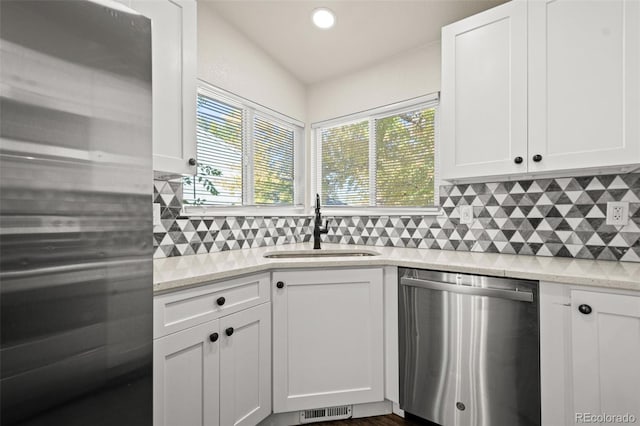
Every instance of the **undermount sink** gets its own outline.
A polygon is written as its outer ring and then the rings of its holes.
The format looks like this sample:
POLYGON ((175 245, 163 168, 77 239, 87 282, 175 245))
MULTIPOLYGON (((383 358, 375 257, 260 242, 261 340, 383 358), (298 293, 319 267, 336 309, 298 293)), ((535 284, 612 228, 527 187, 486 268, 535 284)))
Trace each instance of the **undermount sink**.
POLYGON ((376 256, 380 254, 374 251, 360 250, 311 250, 289 251, 270 252, 263 255, 266 258, 303 258, 326 257, 361 257, 376 256))

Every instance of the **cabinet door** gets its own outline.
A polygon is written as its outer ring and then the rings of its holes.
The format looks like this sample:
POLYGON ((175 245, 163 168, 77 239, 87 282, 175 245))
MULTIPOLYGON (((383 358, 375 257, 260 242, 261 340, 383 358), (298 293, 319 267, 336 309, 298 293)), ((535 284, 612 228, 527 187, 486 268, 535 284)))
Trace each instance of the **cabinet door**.
POLYGON ((640 2, 625 0, 541 0, 529 2, 529 115, 529 171, 560 170, 640 163, 640 2), (533 161, 534 154, 543 158, 537 162, 533 161))
POLYGON ((442 59, 441 136, 439 146, 442 153, 442 179, 451 179, 526 172, 527 144, 527 59, 526 2, 515 0, 442 28, 442 59), (522 157, 522 162, 516 164, 515 157, 522 157))
MULTIPOLYGON (((640 419, 640 297, 626 295, 579 291, 575 290, 571 292, 572 302, 573 379, 574 409, 576 416, 581 413, 620 415, 628 414, 640 419), (588 305, 592 310, 590 314, 581 313, 579 309, 580 305, 588 305)), ((586 423, 580 420, 576 417, 576 423, 586 423)))
POLYGON ((221 338, 220 361, 220 425, 255 425, 268 416, 271 412, 271 303, 267 303, 224 317, 220 319, 221 338))
POLYGON ((154 426, 219 426, 219 382, 218 378, 219 364, 219 336, 217 342, 212 342, 210 336, 214 333, 219 333, 218 319, 162 338, 154 341, 154 426))
POLYGON ((344 270, 314 270, 277 272, 273 274, 273 282, 283 281, 283 288, 273 287, 273 346, 274 412, 283 412, 305 409, 379 401, 383 401, 383 300, 382 269, 348 269, 344 270))
POLYGON ((153 118, 153 166, 154 170, 171 174, 195 174, 196 167, 189 165, 189 160, 196 157, 196 138, 197 32, 196 0, 131 0, 131 7, 152 20, 153 118))

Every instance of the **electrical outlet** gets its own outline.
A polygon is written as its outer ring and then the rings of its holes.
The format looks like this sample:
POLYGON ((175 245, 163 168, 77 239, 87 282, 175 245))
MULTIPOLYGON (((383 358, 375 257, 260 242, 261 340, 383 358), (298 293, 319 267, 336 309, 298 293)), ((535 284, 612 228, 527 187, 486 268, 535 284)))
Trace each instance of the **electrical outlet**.
POLYGON ((629 202, 608 202, 607 204, 606 225, 625 225, 628 223, 629 215, 629 202))
POLYGON ((463 224, 471 224, 473 221, 474 216, 473 211, 473 207, 469 205, 464 205, 459 207, 460 217, 460 223, 463 224))
POLYGON ((160 203, 153 203, 153 224, 154 226, 159 225, 161 225, 161 211, 160 207, 161 207, 160 203))

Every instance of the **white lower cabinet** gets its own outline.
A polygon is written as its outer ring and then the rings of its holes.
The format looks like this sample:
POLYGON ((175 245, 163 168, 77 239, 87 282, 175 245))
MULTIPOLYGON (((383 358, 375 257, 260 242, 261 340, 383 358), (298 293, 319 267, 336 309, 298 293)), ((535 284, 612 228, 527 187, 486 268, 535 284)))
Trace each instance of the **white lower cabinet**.
MULTIPOLYGON (((573 395, 574 410, 577 421, 580 413, 619 415, 635 416, 636 421, 640 421, 640 296, 633 296, 573 290, 571 294, 572 313, 571 317, 572 333, 573 395)), ((619 421, 603 421, 602 423, 622 423, 619 421)), ((575 423, 585 423, 583 420, 575 423)))
POLYGON ((220 422, 221 426, 234 425, 245 426, 254 425, 271 414, 271 319, 270 305, 268 303, 224 317, 220 321, 220 328, 222 336, 220 347, 220 422))
POLYGON ((380 401, 384 400, 384 374, 383 357, 384 343, 383 320, 383 268, 361 269, 309 270, 274 272, 272 277, 273 329, 273 396, 274 412, 278 413, 306 409, 380 401))
POLYGON ((219 340, 219 320, 214 320, 167 336, 154 341, 154 426, 219 426, 219 361, 220 357, 219 340), (215 335, 217 342, 211 342, 215 335))
POLYGON ((540 314, 542 402, 542 425, 550 425, 631 423, 623 417, 640 420, 640 293, 597 288, 586 290, 582 287, 542 282, 540 288, 541 310, 540 314), (613 416, 600 418, 594 416, 613 416))
POLYGON ((257 296, 261 281, 262 275, 256 275, 163 295, 156 297, 156 314, 161 311, 166 315, 155 315, 158 331, 175 330, 163 326, 176 322, 189 325, 154 340, 154 426, 207 426, 256 425, 271 413, 271 305, 268 294, 264 297, 257 296), (233 312, 224 316, 225 308, 233 312), (174 308, 179 311, 179 315, 171 313, 174 308), (213 310, 205 309, 208 302, 213 310), (245 309, 235 311, 243 305, 245 309))

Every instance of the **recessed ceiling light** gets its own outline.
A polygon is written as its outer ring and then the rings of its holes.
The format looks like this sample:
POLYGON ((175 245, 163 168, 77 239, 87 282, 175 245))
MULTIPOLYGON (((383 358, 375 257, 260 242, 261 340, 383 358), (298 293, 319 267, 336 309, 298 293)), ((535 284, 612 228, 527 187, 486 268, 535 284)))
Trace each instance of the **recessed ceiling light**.
POLYGON ((326 8, 318 8, 313 11, 312 16, 313 23, 318 27, 322 29, 326 29, 330 28, 334 25, 335 21, 335 17, 334 13, 330 10, 326 8))

